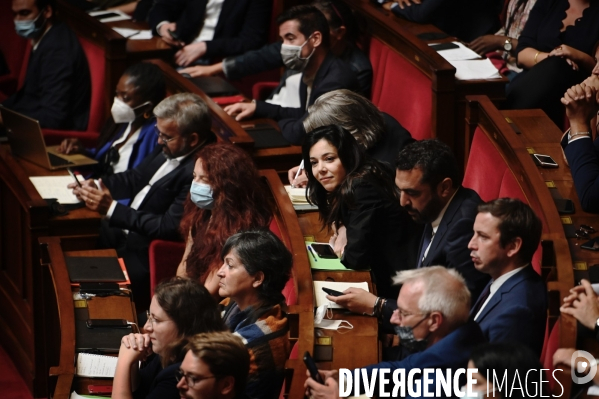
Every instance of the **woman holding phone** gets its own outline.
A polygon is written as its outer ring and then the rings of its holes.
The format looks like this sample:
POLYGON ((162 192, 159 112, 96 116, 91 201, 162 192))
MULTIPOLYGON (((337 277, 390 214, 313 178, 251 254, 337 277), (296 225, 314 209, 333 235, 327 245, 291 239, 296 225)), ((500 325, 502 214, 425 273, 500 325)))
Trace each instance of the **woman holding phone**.
POLYGON ((416 225, 400 205, 397 190, 394 183, 394 170, 366 156, 363 148, 348 131, 336 125, 330 125, 315 129, 307 134, 302 150, 303 159, 308 180, 307 189, 309 202, 318 206, 323 228, 328 227, 332 233, 330 244, 345 266, 352 269, 371 269, 379 295, 397 296, 397 288, 392 288, 391 277, 399 270, 412 267, 416 262, 418 242, 420 238, 421 226, 416 225))

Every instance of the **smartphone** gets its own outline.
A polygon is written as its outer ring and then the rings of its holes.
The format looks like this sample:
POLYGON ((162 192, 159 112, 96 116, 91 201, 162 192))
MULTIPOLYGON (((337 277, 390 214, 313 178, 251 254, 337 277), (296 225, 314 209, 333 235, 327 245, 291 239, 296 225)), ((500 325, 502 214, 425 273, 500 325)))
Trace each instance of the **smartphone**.
POLYGON ((539 166, 547 168, 556 168, 559 166, 558 165, 550 156, 541 154, 533 154, 533 157, 535 161, 539 166))
POLYGON ((318 371, 318 369, 313 359, 308 351, 306 351, 304 355, 303 360, 306 366, 310 373, 311 378, 313 379, 317 382, 324 385, 324 383, 318 371))
POLYGON ((324 287, 322 287, 322 290, 329 295, 337 297, 339 296, 346 295, 342 292, 341 292, 331 289, 324 287))
POLYGON ((108 13, 97 14, 99 15, 94 15, 93 17, 100 20, 103 19, 108 18, 119 17, 122 15, 117 13, 111 12, 106 12, 108 13))
POLYGON ((594 251, 599 251, 599 237, 597 237, 581 245, 580 247, 583 249, 594 251))
POLYGON ((66 168, 68 173, 71 175, 79 187, 81 188, 82 186, 79 180, 74 173, 70 168, 66 168))
POLYGON ((589 280, 591 284, 595 284, 599 283, 599 264, 594 264, 596 265, 593 265, 588 268, 589 280))
POLYGON ((123 319, 88 319, 86 322, 86 326, 89 328, 128 328, 129 326, 128 322, 123 319))
POLYGON ((168 29, 167 30, 167 31, 172 38, 177 41, 179 41, 179 39, 178 35, 175 31, 168 29))
POLYGON ((90 394, 103 395, 111 394, 112 392, 112 385, 88 385, 88 390, 90 394))
POLYGON ((436 51, 440 51, 444 50, 460 48, 459 47, 457 44, 450 42, 446 43, 443 43, 433 44, 429 46, 436 51))
POLYGON ((572 200, 568 199, 554 199, 558 212, 558 213, 563 214, 571 214, 575 213, 574 204, 572 200))
POLYGON ((310 245, 320 258, 329 259, 334 259, 338 258, 329 244, 315 243, 313 243, 310 245))

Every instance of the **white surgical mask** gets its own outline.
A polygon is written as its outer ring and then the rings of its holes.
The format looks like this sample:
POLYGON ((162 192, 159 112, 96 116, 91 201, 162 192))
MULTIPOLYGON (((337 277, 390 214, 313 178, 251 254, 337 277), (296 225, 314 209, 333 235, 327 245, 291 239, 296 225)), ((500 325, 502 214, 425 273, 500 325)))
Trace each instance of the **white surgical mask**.
POLYGON ((136 118, 135 110, 146 105, 151 102, 148 101, 134 108, 131 107, 117 97, 115 97, 111 110, 111 113, 115 123, 129 123, 133 122, 136 118))
POLYGON ((353 325, 345 320, 329 320, 333 318, 333 313, 330 307, 329 302, 320 306, 316 310, 314 320, 314 327, 317 328, 335 330, 342 328, 353 329, 353 325), (347 323, 347 325, 340 325, 343 323, 347 323))
POLYGON ((193 181, 192 182, 190 190, 190 196, 193 203, 197 206, 202 209, 212 209, 214 201, 212 194, 212 189, 208 184, 200 183, 193 181))
POLYGON ((307 58, 301 58, 301 53, 302 49, 308 41, 310 37, 300 46, 294 45, 282 44, 281 51, 280 51, 282 59, 287 68, 297 71, 303 71, 307 65, 309 61, 315 50, 315 47, 307 58))

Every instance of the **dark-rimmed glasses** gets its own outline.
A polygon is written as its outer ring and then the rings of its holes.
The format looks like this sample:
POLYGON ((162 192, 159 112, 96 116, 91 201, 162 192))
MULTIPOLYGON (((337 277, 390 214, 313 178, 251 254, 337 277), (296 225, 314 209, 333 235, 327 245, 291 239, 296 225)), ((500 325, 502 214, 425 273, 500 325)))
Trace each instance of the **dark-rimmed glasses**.
POLYGON ((175 378, 178 383, 181 379, 185 378, 188 387, 192 388, 198 383, 203 380, 214 378, 216 378, 217 377, 213 375, 211 376, 195 376, 188 374, 185 373, 180 369, 175 372, 175 378))
POLYGON ((158 129, 157 125, 158 124, 154 125, 154 131, 157 136, 165 143, 166 143, 170 142, 176 138, 174 137, 167 137, 158 129))

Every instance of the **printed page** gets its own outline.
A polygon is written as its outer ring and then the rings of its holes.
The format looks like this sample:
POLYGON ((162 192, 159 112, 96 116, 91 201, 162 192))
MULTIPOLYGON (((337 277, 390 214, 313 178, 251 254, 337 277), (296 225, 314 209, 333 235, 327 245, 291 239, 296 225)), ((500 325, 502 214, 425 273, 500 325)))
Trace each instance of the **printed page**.
POLYGON ((88 377, 96 377, 113 378, 115 373, 118 357, 80 353, 77 358, 76 374, 79 376, 88 377))
POLYGON ((367 282, 342 282, 320 281, 313 281, 314 289, 315 293, 316 307, 320 306, 324 304, 329 303, 331 308, 335 308, 342 309, 342 307, 334 303, 329 301, 326 297, 327 294, 321 289, 324 287, 335 290, 341 292, 347 289, 352 287, 357 288, 361 288, 369 292, 369 290, 367 282))

